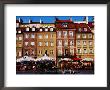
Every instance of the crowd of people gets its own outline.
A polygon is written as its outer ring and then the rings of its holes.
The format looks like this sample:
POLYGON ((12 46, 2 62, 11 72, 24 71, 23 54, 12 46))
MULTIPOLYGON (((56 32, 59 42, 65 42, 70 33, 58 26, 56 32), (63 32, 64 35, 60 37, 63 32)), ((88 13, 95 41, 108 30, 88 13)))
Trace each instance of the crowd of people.
POLYGON ((93 70, 94 68, 94 64, 91 62, 62 62, 64 61, 58 63, 60 64, 56 65, 54 61, 48 60, 44 60, 42 61, 28 61, 16 62, 16 71, 19 72, 35 72, 41 74, 42 73, 46 74, 44 73, 64 73, 64 71, 68 71, 73 73, 74 70, 93 70))

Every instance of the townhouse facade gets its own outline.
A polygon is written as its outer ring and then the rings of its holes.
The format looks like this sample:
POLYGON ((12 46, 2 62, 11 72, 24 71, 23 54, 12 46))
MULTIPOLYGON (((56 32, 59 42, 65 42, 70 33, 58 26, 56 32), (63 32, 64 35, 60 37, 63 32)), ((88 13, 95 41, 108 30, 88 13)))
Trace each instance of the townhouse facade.
POLYGON ((25 56, 23 55, 27 55, 30 56, 34 58, 39 58, 46 54, 50 57, 54 58, 55 60, 58 58, 70 58, 75 56, 76 55, 80 58, 87 58, 87 57, 95 59, 94 58, 94 26, 93 22, 92 25, 88 22, 87 24, 87 19, 86 17, 86 21, 82 23, 83 22, 73 22, 71 18, 68 20, 60 20, 57 18, 56 17, 55 23, 43 23, 40 19, 40 22, 33 22, 30 19, 28 23, 23 23, 22 19, 16 20, 16 57, 19 58, 25 56))

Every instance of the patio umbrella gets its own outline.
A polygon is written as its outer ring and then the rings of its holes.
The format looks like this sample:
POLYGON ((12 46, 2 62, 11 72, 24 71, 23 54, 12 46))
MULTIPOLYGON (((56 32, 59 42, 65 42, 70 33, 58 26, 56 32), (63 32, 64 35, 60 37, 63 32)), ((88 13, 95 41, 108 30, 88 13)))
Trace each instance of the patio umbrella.
POLYGON ((91 58, 85 58, 81 61, 93 61, 93 59, 91 58))

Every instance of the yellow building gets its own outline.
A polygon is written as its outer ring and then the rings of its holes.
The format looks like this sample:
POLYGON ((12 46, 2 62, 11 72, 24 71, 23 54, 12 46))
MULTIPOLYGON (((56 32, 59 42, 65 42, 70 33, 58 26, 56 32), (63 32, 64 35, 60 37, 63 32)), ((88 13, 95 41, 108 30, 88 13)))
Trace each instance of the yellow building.
POLYGON ((48 56, 53 58, 56 59, 56 33, 54 28, 40 28, 38 32, 37 33, 37 57, 39 58, 43 56, 45 54, 49 55, 48 56))
POLYGON ((86 27, 80 28, 82 27, 79 27, 79 31, 77 28, 76 35, 76 55, 80 58, 84 59, 85 58, 90 58, 94 59, 94 33, 86 26, 88 25, 82 25, 86 27))
POLYGON ((21 30, 19 28, 16 33, 16 58, 19 58, 23 56, 22 50, 23 46, 23 35, 21 30))

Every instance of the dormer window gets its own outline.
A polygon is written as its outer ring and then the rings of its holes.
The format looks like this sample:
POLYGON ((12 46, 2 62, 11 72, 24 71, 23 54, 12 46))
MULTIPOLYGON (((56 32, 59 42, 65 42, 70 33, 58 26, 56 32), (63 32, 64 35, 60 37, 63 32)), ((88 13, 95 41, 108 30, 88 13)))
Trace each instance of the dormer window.
POLYGON ((53 28, 50 28, 50 31, 53 31, 53 28))
POLYGON ((62 26, 67 27, 66 23, 65 25, 62 26))
POLYGON ((42 31, 42 29, 39 30, 42 31))
POLYGON ((21 33, 21 31, 18 31, 18 33, 21 33))
POLYGON ((19 27, 19 23, 16 23, 16 27, 19 27))
POLYGON ((35 31, 35 27, 34 28, 33 26, 32 31, 35 31))
POLYGON ((29 27, 28 28, 27 26, 26 31, 29 31, 29 27))
POLYGON ((45 28, 45 31, 48 31, 48 28, 45 28))
POLYGON ((67 23, 63 23, 63 25, 62 23, 63 27, 68 27, 67 23))

